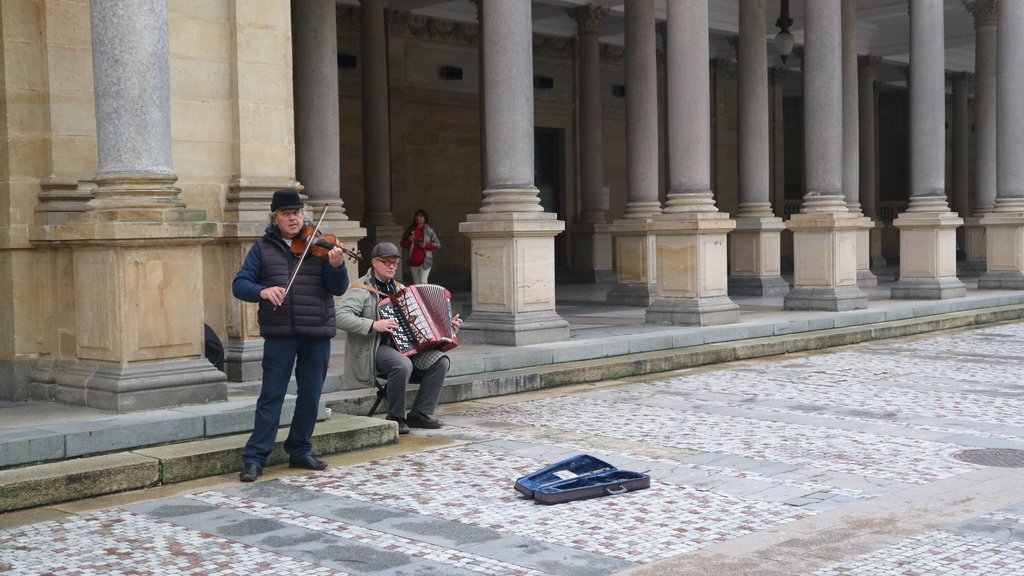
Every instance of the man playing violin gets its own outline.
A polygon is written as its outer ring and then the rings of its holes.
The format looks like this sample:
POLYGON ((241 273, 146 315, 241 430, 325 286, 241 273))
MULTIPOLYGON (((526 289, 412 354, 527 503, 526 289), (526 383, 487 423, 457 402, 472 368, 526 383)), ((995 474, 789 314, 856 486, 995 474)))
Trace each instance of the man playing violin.
POLYGON ((342 247, 336 246, 327 251, 324 260, 308 257, 301 260, 291 249, 305 225, 302 200, 295 189, 283 189, 275 192, 272 197, 270 223, 263 236, 252 245, 232 284, 232 293, 240 300, 259 303, 258 314, 261 335, 264 339, 261 392, 256 407, 253 431, 243 450, 243 468, 240 474, 241 482, 252 482, 261 474, 275 441, 283 403, 293 368, 297 384, 297 394, 293 418, 284 448, 289 457, 289 465, 294 468, 324 470, 328 465, 312 453, 311 438, 318 413, 319 401, 329 362, 331 340, 336 334, 334 296, 341 296, 348 288, 349 280, 342 247))

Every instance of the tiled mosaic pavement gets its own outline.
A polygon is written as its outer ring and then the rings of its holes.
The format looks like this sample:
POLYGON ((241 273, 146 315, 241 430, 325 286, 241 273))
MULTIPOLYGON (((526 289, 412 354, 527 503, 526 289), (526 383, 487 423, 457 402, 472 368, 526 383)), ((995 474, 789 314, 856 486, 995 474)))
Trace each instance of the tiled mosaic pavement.
MULTIPOLYGON (((981 468, 952 458, 960 449, 981 447, 1024 448, 1024 323, 924 339, 871 343, 834 352, 753 362, 584 392, 511 402, 445 415, 448 427, 429 434, 461 440, 462 444, 253 484, 230 483, 216 489, 0 531, 0 574, 33 574, 414 574, 561 575, 608 574, 690 554, 825 514, 899 490, 925 486, 981 468), (551 506, 537 505, 510 489, 514 479, 550 463, 583 452, 652 476, 652 488, 624 495, 551 506)), ((1024 574, 1024 486, 1017 505, 923 533, 817 570, 814 575, 1024 574)))

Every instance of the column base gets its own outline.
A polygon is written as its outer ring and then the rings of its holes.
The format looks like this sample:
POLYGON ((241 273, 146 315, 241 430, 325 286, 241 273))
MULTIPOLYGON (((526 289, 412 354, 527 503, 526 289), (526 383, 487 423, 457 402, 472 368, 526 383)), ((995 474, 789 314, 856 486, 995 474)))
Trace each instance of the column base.
POLYGON ((935 300, 966 297, 966 288, 960 280, 954 277, 934 278, 905 278, 901 276, 892 287, 891 299, 915 299, 922 300, 926 299, 935 300))
POLYGON ((30 399, 29 386, 31 369, 34 361, 26 360, 22 361, 14 360, 0 360, 0 401, 24 401, 30 399))
POLYGON ((860 288, 877 287, 878 283, 877 276, 869 270, 857 270, 857 286, 860 288))
POLYGON ((616 284, 607 294, 606 299, 606 303, 611 305, 628 306, 638 306, 647 307, 651 305, 656 296, 656 286, 641 284, 616 284))
POLYGON ((203 404, 227 400, 227 388, 224 375, 204 359, 126 365, 96 363, 81 361, 57 361, 51 365, 42 367, 33 374, 32 397, 65 404, 82 406, 119 413, 158 409, 193 404, 203 404))
POLYGON ((862 309, 867 308, 867 295, 856 286, 844 286, 842 287, 796 287, 791 290, 784 300, 784 309, 796 311, 844 311, 862 309))
POLYGON ((244 340, 232 338, 224 342, 225 360, 225 372, 229 381, 236 382, 244 382, 262 379, 263 339, 244 340))
POLYGON ((510 314, 474 312, 467 318, 460 331, 459 336, 460 343, 469 344, 487 344, 511 346, 517 346, 567 340, 569 336, 569 323, 553 311, 532 313, 510 314))
POLYGON ((730 296, 784 297, 791 289, 790 284, 780 276, 756 277, 731 276, 728 280, 728 292, 730 296))
POLYGON ((990 271, 982 274, 978 280, 978 289, 996 289, 1019 290, 1024 290, 1024 272, 1016 271, 990 271))
POLYGON ((739 307, 726 296, 691 299, 657 298, 648 308, 645 321, 649 324, 666 324, 692 326, 708 326, 735 323, 739 321, 739 307))
POLYGON ((960 264, 961 274, 968 276, 978 276, 986 272, 986 229, 981 223, 982 217, 978 216, 964 217, 965 255, 965 261, 960 264))
POLYGON ((926 198, 922 202, 929 206, 935 204, 939 208, 933 211, 914 211, 912 206, 892 223, 900 231, 900 277, 893 286, 891 295, 892 299, 943 299, 964 297, 966 289, 961 281, 956 278, 956 230, 964 221, 954 213, 940 210, 945 206, 943 199, 926 198))
POLYGON ((538 212, 494 212, 467 215, 467 221, 460 224, 459 231, 471 238, 472 312, 466 320, 459 338, 469 342, 516 346, 568 339, 568 323, 555 312, 554 237, 564 230, 564 222, 558 220, 553 213, 538 212))

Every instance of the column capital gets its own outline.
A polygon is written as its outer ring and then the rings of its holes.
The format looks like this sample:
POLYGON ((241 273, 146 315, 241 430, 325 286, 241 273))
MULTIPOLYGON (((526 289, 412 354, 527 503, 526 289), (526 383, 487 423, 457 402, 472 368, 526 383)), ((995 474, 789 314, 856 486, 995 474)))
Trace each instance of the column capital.
POLYGON ((858 66, 859 76, 865 78, 873 78, 877 73, 878 68, 882 61, 882 57, 871 55, 860 55, 858 58, 858 66))
POLYGON ((783 85, 788 72, 787 68, 779 66, 774 66, 768 68, 768 74, 769 82, 774 85, 779 86, 783 85))
POLYGON ((973 74, 966 72, 946 72, 946 79, 950 82, 954 92, 965 91, 969 90, 974 78, 973 74))
POLYGON ((728 36, 726 40, 728 44, 734 51, 738 60, 739 54, 739 35, 728 36))
POLYGON ((998 23, 998 0, 963 0, 964 6, 974 18, 975 25, 975 29, 987 27, 995 27, 998 23))
POLYGON ((803 71, 805 62, 804 57, 805 55, 804 50, 804 46, 795 46, 793 49, 792 55, 796 57, 800 62, 800 67, 803 71))
POLYGON ((608 9, 604 7, 591 5, 585 5, 566 10, 569 16, 577 23, 578 33, 581 34, 588 32, 599 32, 601 22, 605 19, 608 13, 608 9))

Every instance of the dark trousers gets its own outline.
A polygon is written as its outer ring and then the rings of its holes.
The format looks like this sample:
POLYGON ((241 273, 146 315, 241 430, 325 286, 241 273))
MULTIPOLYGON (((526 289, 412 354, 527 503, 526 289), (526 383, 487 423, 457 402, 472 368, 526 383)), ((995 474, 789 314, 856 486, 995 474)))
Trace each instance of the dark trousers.
POLYGON ((292 461, 311 454, 311 438, 317 418, 320 397, 328 366, 330 351, 330 338, 268 337, 264 340, 263 377, 260 395, 256 407, 253 431, 244 449, 242 460, 264 466, 275 442, 283 403, 291 376, 293 367, 297 384, 297 394, 294 413, 284 448, 292 461))
POLYGON ((375 355, 375 365, 378 371, 387 375, 388 381, 387 389, 388 413, 392 418, 404 420, 406 416, 406 390, 409 382, 419 382, 419 388, 410 411, 414 411, 424 415, 431 415, 435 410, 445 378, 451 364, 447 357, 442 357, 426 370, 416 370, 410 359, 388 345, 380 345, 375 355))

